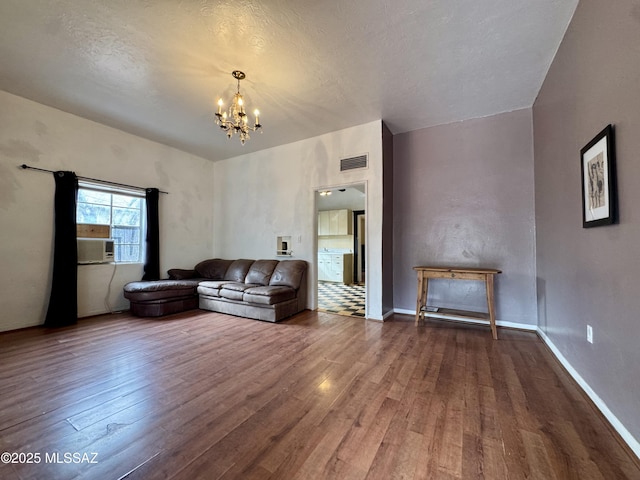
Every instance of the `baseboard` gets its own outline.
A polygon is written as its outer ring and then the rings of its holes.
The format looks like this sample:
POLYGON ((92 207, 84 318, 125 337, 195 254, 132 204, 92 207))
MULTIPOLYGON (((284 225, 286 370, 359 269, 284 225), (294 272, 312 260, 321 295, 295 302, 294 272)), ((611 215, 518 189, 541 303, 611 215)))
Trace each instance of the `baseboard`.
MULTIPOLYGON (((535 332, 537 329, 536 325, 518 323, 514 322, 502 321, 496 318, 496 325, 501 327, 510 328, 535 332)), ((455 322, 468 323, 483 325, 487 325, 487 322, 480 320, 476 320, 464 318, 457 319, 449 317, 441 317, 436 313, 429 313, 430 318, 440 318, 455 322)), ((404 309, 396 309, 392 312, 400 314, 405 314, 415 316, 415 311, 404 309)))
POLYGON ((537 329, 537 333, 553 354, 586 394, 605 417, 621 438, 628 446, 638 459, 640 459, 640 444, 611 411, 606 404, 573 367, 553 343, 542 330, 537 329))

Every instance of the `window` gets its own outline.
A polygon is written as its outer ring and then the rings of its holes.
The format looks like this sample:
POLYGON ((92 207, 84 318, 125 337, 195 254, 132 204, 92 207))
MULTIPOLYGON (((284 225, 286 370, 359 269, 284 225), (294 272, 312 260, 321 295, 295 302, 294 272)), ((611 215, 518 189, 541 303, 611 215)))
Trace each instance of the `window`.
POLYGON ((145 204, 144 193, 139 191, 113 187, 81 181, 79 185, 77 205, 77 223, 104 225, 110 225, 110 235, 114 242, 114 262, 143 262, 143 237, 145 204))

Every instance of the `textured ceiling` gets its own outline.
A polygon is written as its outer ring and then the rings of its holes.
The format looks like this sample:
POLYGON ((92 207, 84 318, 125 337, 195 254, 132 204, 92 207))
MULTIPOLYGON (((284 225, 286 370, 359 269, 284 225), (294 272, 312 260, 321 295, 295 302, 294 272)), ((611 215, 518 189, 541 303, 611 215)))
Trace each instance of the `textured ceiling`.
POLYGON ((531 107, 577 4, 577 0, 431 0, 271 1, 233 0, 1 0, 0 5, 0 89, 211 159, 218 160, 381 119, 395 133, 531 107), (254 134, 244 147, 236 137, 229 141, 214 123, 215 102, 221 94, 228 100, 236 87, 230 71, 242 69, 248 78, 240 84, 250 109, 260 108, 264 134, 254 134))

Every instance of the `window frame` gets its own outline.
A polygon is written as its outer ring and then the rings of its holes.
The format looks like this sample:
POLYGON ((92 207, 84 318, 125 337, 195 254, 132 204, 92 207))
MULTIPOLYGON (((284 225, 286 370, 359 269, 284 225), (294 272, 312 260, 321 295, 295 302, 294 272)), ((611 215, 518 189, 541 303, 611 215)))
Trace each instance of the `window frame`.
MULTIPOLYGON (((78 185, 78 194, 82 190, 110 194, 109 205, 108 204, 110 220, 109 224, 110 238, 108 239, 114 240, 114 260, 109 263, 124 264, 144 264, 145 259, 146 235, 146 214, 147 210, 146 199, 146 194, 144 189, 130 188, 105 184, 93 181, 79 180, 78 185), (133 210, 139 210, 129 207, 124 207, 114 206, 113 195, 118 195, 140 199, 140 219, 139 226, 121 225, 114 225, 114 208, 129 208, 133 210), (139 243, 118 243, 113 235, 115 229, 127 229, 134 230, 139 229, 139 243), (118 254, 121 246, 139 246, 139 254, 137 260, 128 261, 118 260, 118 254)), ((76 215, 78 211, 79 204, 91 204, 91 202, 81 202, 78 200, 76 206, 76 215)), ((81 222, 91 225, 105 225, 81 222)))

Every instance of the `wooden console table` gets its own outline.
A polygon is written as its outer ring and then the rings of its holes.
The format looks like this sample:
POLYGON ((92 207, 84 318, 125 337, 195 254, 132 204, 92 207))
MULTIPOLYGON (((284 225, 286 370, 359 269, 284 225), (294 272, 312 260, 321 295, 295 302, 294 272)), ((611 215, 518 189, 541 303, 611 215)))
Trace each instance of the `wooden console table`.
POLYGON ((415 322, 417 326, 425 317, 448 318, 458 318, 489 321, 492 332, 493 338, 497 340, 497 331, 495 323, 494 284, 494 276, 502 271, 494 269, 472 268, 443 267, 417 266, 412 268, 417 271, 417 301, 415 322), (429 279, 478 280, 485 281, 488 313, 447 309, 435 307, 427 307, 427 300, 429 279))

